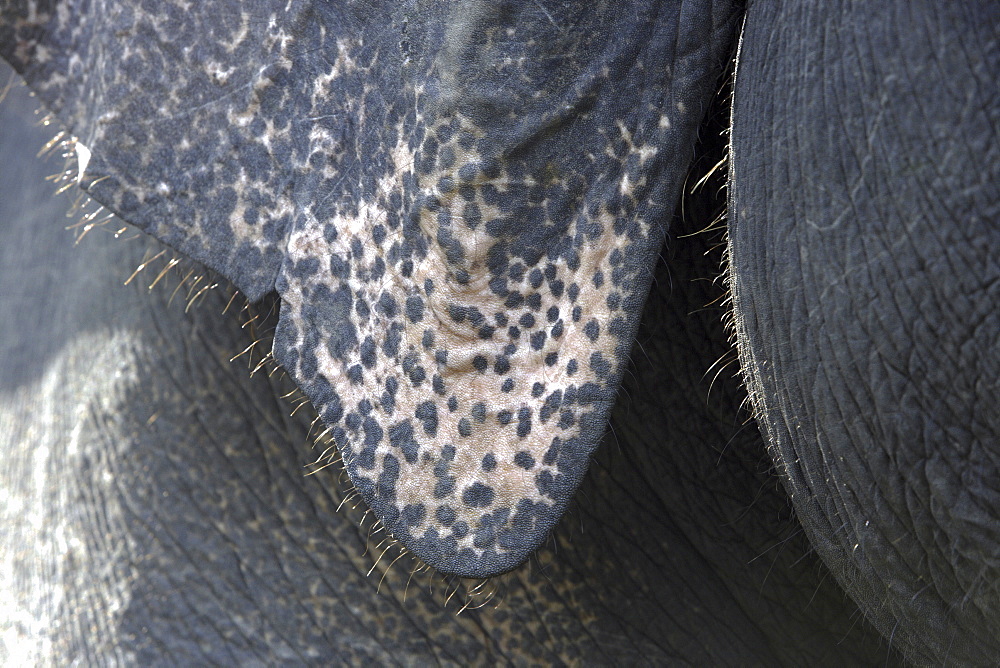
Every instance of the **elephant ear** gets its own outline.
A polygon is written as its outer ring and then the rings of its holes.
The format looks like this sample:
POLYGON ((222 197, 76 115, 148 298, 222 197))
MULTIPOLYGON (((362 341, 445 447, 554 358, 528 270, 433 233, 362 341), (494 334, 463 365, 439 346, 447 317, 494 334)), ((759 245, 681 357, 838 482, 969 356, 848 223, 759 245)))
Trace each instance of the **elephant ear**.
POLYGON ((208 2, 7 3, 0 16, 0 50, 91 153, 81 182, 90 195, 136 226, 227 277, 252 300, 276 288, 282 303, 273 354, 322 414, 352 481, 391 535, 436 569, 468 577, 488 576, 516 567, 539 545, 565 509, 604 430, 706 103, 713 93, 735 17, 709 3, 698 12, 680 3, 576 3, 548 9, 543 3, 443 2, 330 3, 299 0, 269 3, 212 0, 208 2))

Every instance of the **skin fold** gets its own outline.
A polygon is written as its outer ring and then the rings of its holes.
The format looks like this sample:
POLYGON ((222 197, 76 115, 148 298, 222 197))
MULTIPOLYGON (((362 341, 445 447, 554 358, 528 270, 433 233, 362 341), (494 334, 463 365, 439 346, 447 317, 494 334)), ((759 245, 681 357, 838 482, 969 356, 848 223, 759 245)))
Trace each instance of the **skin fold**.
POLYGON ((191 10, 187 3, 97 5, 70 9, 12 2, 0 19, 10 34, 0 51, 62 117, 90 156, 79 182, 89 194, 139 228, 230 279, 251 301, 276 291, 282 300, 272 353, 320 413, 355 488, 393 537, 439 571, 467 577, 489 577, 517 567, 543 542, 573 495, 607 424, 670 216, 675 208, 699 125, 729 54, 739 15, 727 0, 573 3, 554 5, 485 2, 337 3, 298 1, 283 6, 225 1, 191 10), (133 26, 101 48, 90 48, 96 37, 125 23, 133 26))
POLYGON ((704 366, 728 353, 718 284, 701 278, 719 264, 719 233, 697 234, 699 222, 716 214, 718 182, 688 202, 693 220, 677 222, 678 235, 663 253, 639 335, 639 346, 609 432, 569 517, 524 567, 487 585, 496 595, 457 614, 474 582, 447 582, 390 549, 356 500, 339 506, 350 490, 334 466, 306 476, 318 454, 307 435, 315 414, 279 398, 293 388, 284 374, 249 374, 244 364, 228 360, 275 326, 271 317, 252 332, 242 327, 222 289, 210 290, 192 309, 173 291, 180 271, 147 290, 158 269, 123 287, 135 266, 162 249, 134 232, 115 240, 117 222, 97 228, 75 245, 66 195, 54 198, 42 177, 62 169, 58 158, 25 171, 51 131, 35 125, 25 87, 16 87, 3 106, 5 171, 29 198, 4 217, 4 313, 32 312, 16 333, 4 331, 3 450, 6 454, 5 490, 20 505, 5 505, 3 553, 14 579, 5 582, 4 660, 163 664, 244 663, 475 663, 843 665, 895 662, 895 656, 833 583, 790 516, 787 501, 772 475, 759 434, 738 407, 742 394, 733 372, 707 378, 704 366))
POLYGON ((10 662, 257 663, 851 665, 988 661, 998 619, 993 569, 996 317, 996 101, 987 74, 996 69, 996 35, 966 11, 750 4, 741 35, 742 8, 723 3, 615 5, 471 4, 459 13, 433 2, 397 3, 379 24, 377 2, 237 7, 207 40, 195 18, 164 5, 163 21, 123 4, 74 15, 0 7, 0 49, 79 139, 68 176, 118 215, 74 244, 67 195, 53 198, 42 177, 65 168, 31 159, 54 130, 34 127, 19 83, 3 106, 0 244, 0 446, 5 454, 2 556, 5 566, 2 651, 10 662), (976 35, 964 51, 895 48, 916 33, 937 45, 976 35), (112 25, 118 38, 102 50, 87 46, 112 25), (165 270, 174 249, 195 260, 165 270))
POLYGON ((734 302, 741 359, 755 410, 807 535, 837 578, 883 632, 921 661, 972 665, 1000 655, 996 632, 1000 602, 996 523, 1000 511, 998 365, 1000 282, 998 97, 994 80, 1000 66, 996 5, 940 7, 902 4, 876 7, 834 3, 821 11, 777 3, 747 16, 734 96, 730 225, 734 302), (758 94, 759 87, 776 85, 794 93, 783 97, 758 94), (928 52, 930 42, 956 46, 928 52))

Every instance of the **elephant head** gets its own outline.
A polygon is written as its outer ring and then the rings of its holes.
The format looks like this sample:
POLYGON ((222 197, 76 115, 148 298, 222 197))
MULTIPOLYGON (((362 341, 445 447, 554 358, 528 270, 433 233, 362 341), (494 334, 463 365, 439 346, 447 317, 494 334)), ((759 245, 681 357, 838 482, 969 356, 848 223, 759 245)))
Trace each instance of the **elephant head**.
MULTIPOLYGON (((749 6, 726 2, 593 4, 298 1, 272 6, 221 0, 213 3, 6 3, 0 11, 0 51, 76 138, 79 186, 122 219, 231 281, 252 302, 276 293, 280 303, 272 356, 315 407, 354 487, 391 537, 434 569, 462 577, 489 577, 515 569, 542 545, 566 510, 604 436, 698 138, 740 37, 732 99, 728 247, 732 329, 754 414, 808 539, 842 586, 883 634, 913 659, 972 660, 991 645, 999 611, 993 525, 1000 515, 995 484, 997 293, 996 99, 988 83, 997 68, 996 34, 984 28, 969 53, 952 50, 970 24, 968 10, 911 8, 896 15, 850 6, 749 6)), ((685 410, 674 403, 652 442, 684 429, 685 410)), ((663 363, 705 372, 714 360, 700 355, 663 363)), ((649 388, 669 395, 670 372, 653 369, 649 388)), ((634 417, 621 430, 642 430, 634 417)))

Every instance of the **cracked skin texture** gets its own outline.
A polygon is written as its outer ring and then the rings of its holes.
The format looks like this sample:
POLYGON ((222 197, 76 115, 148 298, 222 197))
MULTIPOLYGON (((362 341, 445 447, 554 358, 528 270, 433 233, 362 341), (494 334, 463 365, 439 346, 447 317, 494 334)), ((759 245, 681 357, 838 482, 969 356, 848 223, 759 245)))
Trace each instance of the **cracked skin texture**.
MULTIPOLYGON (((230 276, 254 299, 277 289, 285 306, 274 351, 323 411, 358 488, 395 536, 444 570, 468 574, 500 571, 543 538, 581 475, 619 377, 661 225, 693 131, 733 15, 690 4, 621 14, 602 5, 577 17, 564 8, 470 5, 457 17, 431 2, 397 5, 388 15, 373 3, 199 6, 116 4, 16 3, 0 8, 0 48, 94 153, 83 186, 145 229, 230 276)), ((754 78, 749 48, 739 103, 819 100, 835 110, 771 114, 734 111, 735 118, 764 124, 748 134, 734 119, 733 136, 792 153, 750 170, 737 162, 733 182, 757 184, 816 155, 806 186, 763 188, 794 211, 818 208, 801 220, 826 235, 843 221, 818 224, 833 199, 882 214, 901 201, 930 201, 929 212, 904 212, 905 234, 889 232, 889 240, 959 234, 914 263, 898 247, 866 257, 867 272, 898 263, 897 279, 867 287, 854 272, 822 273, 864 257, 831 237, 803 245, 834 263, 811 262, 801 277, 752 294, 766 300, 807 294, 812 281, 850 277, 846 302, 824 289, 818 303, 838 314, 816 330, 828 339, 865 316, 851 301, 875 306, 876 321, 833 353, 876 360, 867 379, 840 373, 840 398, 876 390, 846 422, 838 410, 773 411, 774 389, 755 384, 751 396, 804 527, 844 588, 890 640, 919 661, 981 660, 997 627, 991 542, 996 506, 990 455, 976 442, 991 437, 995 267, 989 248, 995 214, 993 115, 995 25, 978 9, 901 3, 893 20, 868 20, 861 5, 760 4, 747 34, 758 39, 757 64, 790 75, 786 97, 772 96, 772 77, 754 78), (865 452, 863 433, 883 415, 892 456, 875 458, 881 489, 835 464, 865 452), (912 294, 934 297, 949 285, 945 311, 972 318, 942 318, 935 301, 888 295, 900 318, 884 320, 880 287, 917 284, 935 278, 912 294), (956 426, 969 446, 927 461, 927 422, 956 426), (790 451, 781 429, 801 434, 807 417, 838 444, 790 451), (836 131, 844 126, 868 141, 858 173, 836 131), (971 213, 974 244, 937 204, 971 213), (958 352, 973 363, 905 366, 958 352), (865 339, 885 325, 891 346, 874 348, 865 339), (784 31, 762 9, 820 14, 790 14, 784 31), (914 369, 888 384, 877 374, 885 368, 914 369), (836 192, 850 173, 857 176, 847 197, 836 192), (874 145, 890 163, 866 160, 874 145), (927 45, 963 44, 943 55, 927 45), (790 130, 796 142, 770 135, 774 129, 790 130), (924 108, 943 112, 915 123, 924 108), (970 161, 955 146, 976 146, 970 161), (907 569, 892 560, 905 549, 907 569)), ((691 444, 665 445, 699 418, 676 413, 691 394, 668 364, 650 388, 670 396, 668 415, 647 410, 615 431, 648 448, 609 484, 618 488, 605 542, 575 535, 555 598, 529 585, 528 606, 542 599, 546 628, 564 600, 585 632, 552 633, 554 657, 592 633, 601 656, 732 657, 741 648, 796 664, 837 655, 824 643, 802 648, 847 607, 826 601, 811 618, 794 619, 816 577, 795 581, 795 561, 749 578, 742 567, 768 553, 780 531, 738 532, 726 542, 703 542, 736 518, 718 511, 733 485, 707 486, 705 471, 658 468, 656 456, 685 457, 691 444), (630 609, 634 643, 591 631, 608 623, 597 608, 630 609), (788 596, 762 610, 735 583, 764 583, 788 596), (592 586, 601 604, 582 605, 582 591, 592 586), (646 578, 619 566, 624 555, 646 578)), ((142 541, 124 572, 92 567, 102 587, 136 597, 110 601, 104 618, 71 559, 58 563, 28 607, 62 591, 54 581, 82 597, 66 623, 112 619, 96 640, 118 652, 151 624, 153 638, 188 639, 210 635, 216 618, 231 617, 220 647, 233 652, 246 628, 258 630, 264 647, 317 652, 328 636, 304 638, 273 620, 297 606, 316 607, 315 621, 335 618, 326 590, 269 591, 268 629, 243 617, 262 582, 281 580, 274 563, 299 573, 287 541, 263 542, 281 556, 254 562, 256 540, 292 523, 293 511, 272 525, 234 510, 241 485, 204 506, 227 519, 204 534, 201 515, 155 505, 156 484, 100 487, 122 469, 93 468, 88 453, 74 470, 82 479, 80 504, 63 506, 65 482, 37 488, 56 491, 56 518, 112 507, 119 497, 141 525, 154 508, 144 541, 181 545, 180 572, 142 541), (162 612, 187 620, 170 582, 192 584, 191 598, 224 590, 214 614, 172 634, 162 612), (108 630, 122 610, 138 632, 118 643, 108 630), (236 572, 250 591, 199 579, 236 572), (231 541, 198 550, 214 530, 231 541), (157 523, 156 510, 180 524, 157 523)), ((146 412, 159 438, 141 442, 138 453, 203 445, 206 459, 220 436, 199 429, 248 426, 275 416, 217 402, 218 415, 191 423, 210 398, 169 364, 142 378, 182 401, 166 423, 146 412)), ((96 418, 95 435, 124 447, 144 429, 130 417, 145 396, 118 389, 116 372, 135 363, 119 337, 110 336, 111 355, 93 355, 96 395, 112 403, 71 405, 96 418)), ((13 449, 21 455, 50 406, 17 395, 13 449)), ((44 327, 3 358, 6 368, 24 366, 57 331, 44 327)), ((850 368, 803 353, 790 356, 807 371, 804 386, 825 394, 807 375, 850 368)), ((287 490, 251 476, 242 485, 279 507, 287 490)), ((65 531, 14 509, 5 525, 34 521, 61 547, 65 531)), ((488 621, 506 643, 528 651, 502 614, 488 621)), ((88 420, 61 431, 73 463, 88 420)), ((16 279, 0 295, 28 292, 14 326, 40 302, 16 279)), ((875 218, 851 243, 866 242, 899 221, 875 218)), ((748 256, 770 270, 795 265, 754 250, 748 256)), ((736 224, 761 208, 735 193, 736 224)), ((70 347, 67 377, 79 379, 84 351, 70 347)), ((77 537, 98 543, 117 533, 100 524, 77 537)), ((747 279, 743 241, 732 244, 735 271, 747 279)), ((29 395, 59 398, 51 373, 29 395)), ((778 367, 755 355, 745 367, 750 375, 778 367)), ((745 291, 736 294, 736 312, 756 318, 745 291)), ((172 498, 205 497, 200 488, 179 484, 172 498)), ((332 547, 307 537, 306 561, 332 547)), ((169 461, 181 478, 200 470, 189 462, 169 461)), ((12 559, 27 555, 29 583, 42 571, 19 546, 12 559)), ((74 304, 71 294, 39 287, 38 293, 74 304)), ((769 243, 767 227, 752 225, 753 243, 769 243)), ((803 374, 786 370, 778 375, 787 388, 803 374)), ((768 343, 780 342, 776 327, 762 326, 768 343)), ((36 480, 37 464, 11 479, 36 480)), ((739 510, 759 510, 762 503, 751 495, 739 510)), ((181 354, 163 358, 184 367, 192 361, 181 354)), ((737 321, 742 346, 753 335, 737 321)), ((111 452, 112 467, 133 454, 111 452)), ((146 311, 157 325, 164 311, 146 311)))
MULTIPOLYGON (((333 466, 308 477, 307 432, 316 413, 281 400, 292 384, 281 374, 250 374, 230 357, 274 326, 263 321, 257 335, 241 327, 221 290, 210 290, 189 310, 168 276, 150 291, 156 265, 122 287, 136 265, 164 248, 139 234, 116 239, 96 228, 77 244, 64 227, 71 196, 54 197, 44 177, 63 169, 58 159, 33 167, 31 159, 54 131, 32 121, 33 103, 17 118, 18 99, 31 104, 20 86, 0 110, 0 352, 0 485, 8 496, 0 509, 0 571, 14 576, 0 580, 0 656, 10 664, 249 665, 895 665, 896 658, 833 583, 789 513, 788 501, 769 468, 760 435, 736 409, 743 396, 733 375, 706 378, 704 368, 730 350, 721 322, 720 285, 702 279, 719 268, 719 236, 695 233, 716 212, 690 197, 658 264, 638 335, 639 341, 606 437, 565 521, 524 567, 493 580, 499 592, 487 605, 456 612, 464 601, 436 576, 382 549, 362 504, 345 503, 333 466)), ((715 183, 699 195, 720 192, 715 183)))
POLYGON ((81 183, 88 193, 133 224, 227 277, 252 300, 276 290, 282 301, 273 354, 321 414, 354 485, 391 535, 436 570, 468 577, 490 576, 518 566, 543 542, 570 501, 605 430, 659 252, 700 123, 728 54, 736 13, 722 2, 693 8, 665 3, 583 3, 549 11, 532 4, 422 2, 341 4, 294 1, 280 7, 228 2, 194 9, 166 1, 149 14, 141 4, 109 3, 76 14, 9 3, 2 13, 1 51, 92 154, 81 183), (92 35, 113 33, 115 38, 93 47, 92 35))

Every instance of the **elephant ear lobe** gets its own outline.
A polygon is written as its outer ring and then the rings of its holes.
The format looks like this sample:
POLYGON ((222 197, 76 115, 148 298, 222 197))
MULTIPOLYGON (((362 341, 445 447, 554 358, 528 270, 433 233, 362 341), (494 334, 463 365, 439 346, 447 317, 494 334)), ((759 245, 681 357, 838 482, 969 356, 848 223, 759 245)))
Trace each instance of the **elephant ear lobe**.
POLYGON ((324 114, 350 124, 316 168, 329 172, 288 234, 287 254, 276 284, 282 301, 273 354, 317 408, 356 488, 390 535, 432 567, 464 577, 488 577, 517 567, 539 547, 567 508, 603 436, 701 119, 723 61, 711 24, 689 25, 652 3, 563 6, 541 21, 535 4, 474 2, 437 6, 435 16, 405 16, 405 39, 378 26, 337 39, 337 55, 321 76, 328 92, 324 114))
POLYGON ((162 0, 150 11, 125 3, 82 3, 47 13, 34 2, 7 2, 0 11, 0 55, 11 61, 92 155, 80 180, 89 193, 128 221, 231 279, 252 300, 275 288, 282 301, 273 354, 319 411, 357 489, 393 537, 441 572, 483 578, 513 569, 542 544, 574 495, 606 427, 669 221, 673 215, 699 125, 720 71, 735 18, 668 3, 568 3, 545 9, 538 3, 387 2, 382 13, 363 4, 298 0, 266 4, 221 0, 183 4, 162 0))
POLYGON ((11 2, 0 9, 0 56, 9 61, 76 139, 81 151, 79 183, 92 197, 131 224, 229 279, 253 301, 272 290, 282 258, 286 231, 295 216, 294 171, 306 159, 291 120, 299 111, 291 102, 299 91, 291 90, 281 55, 270 50, 277 36, 268 32, 268 21, 242 21, 240 3, 195 3, 182 15, 169 2, 157 7, 157 17, 138 8, 94 3, 83 10, 52 3, 49 12, 29 2, 11 2))

